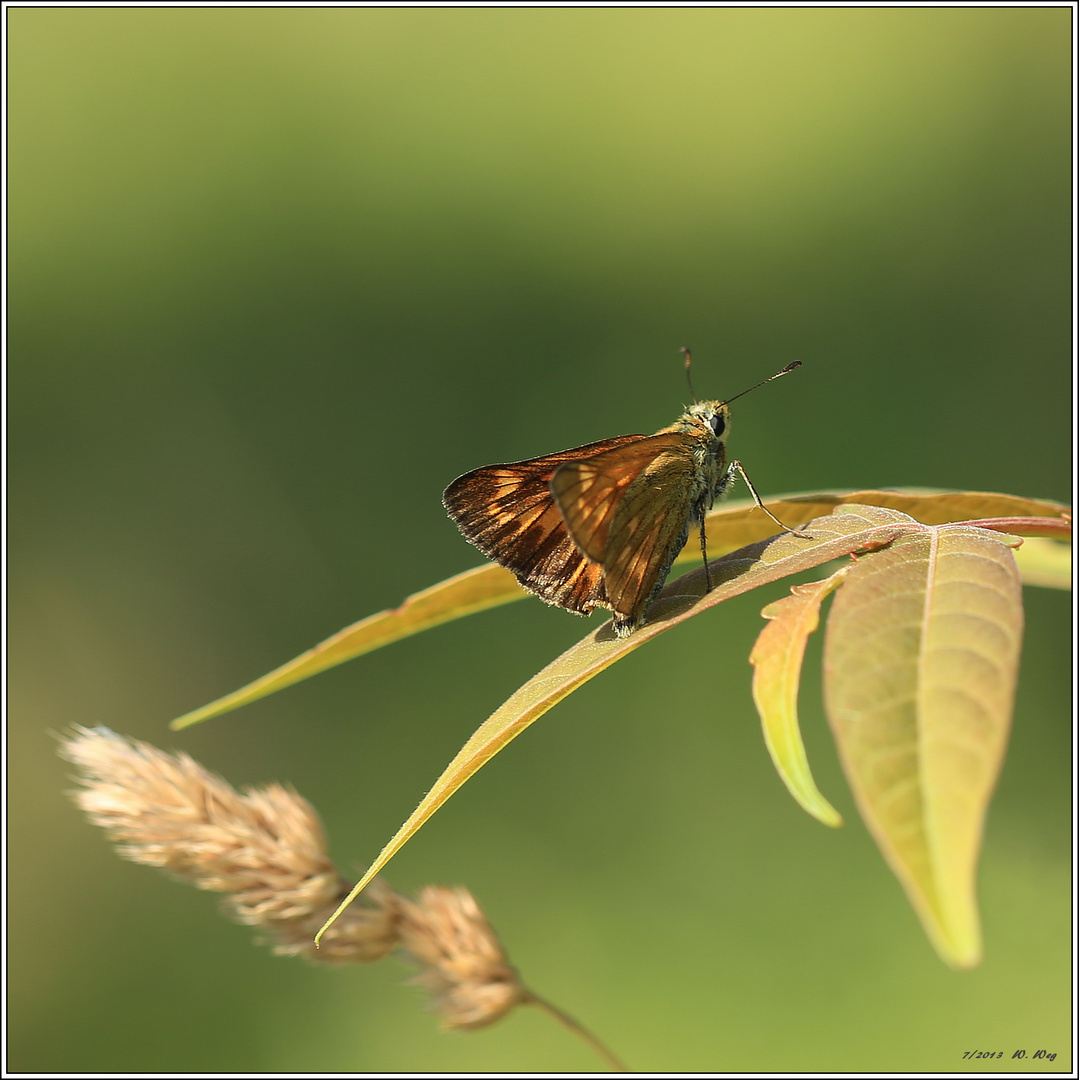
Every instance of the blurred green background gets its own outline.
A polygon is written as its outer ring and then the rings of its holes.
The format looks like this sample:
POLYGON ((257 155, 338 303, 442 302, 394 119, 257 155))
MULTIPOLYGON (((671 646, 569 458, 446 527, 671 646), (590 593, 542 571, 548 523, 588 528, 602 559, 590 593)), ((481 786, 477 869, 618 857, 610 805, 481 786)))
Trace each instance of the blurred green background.
MULTIPOLYGON (((254 678, 352 621, 480 561, 441 511, 441 489, 464 470, 670 423, 687 398, 677 347, 692 344, 698 393, 721 398, 800 358, 801 371, 737 404, 731 445, 762 492, 924 484, 1070 498, 1070 9, 9 9, 10 1069, 15 1071, 591 1070, 598 1062, 544 1017, 523 1011, 476 1035, 442 1035, 395 963, 325 971, 271 956, 217 914, 214 898, 119 860, 61 794, 70 784, 50 733, 81 722, 187 751, 237 784, 289 781, 317 805, 345 870, 373 857, 477 723, 590 625, 529 600, 379 651, 223 719, 174 735, 167 720, 254 678)), ((832 833, 798 810, 771 769, 750 698, 747 654, 778 587, 730 603, 638 651, 551 712, 457 795, 392 864, 386 877, 401 892, 432 881, 467 884, 484 906, 528 984, 579 1017, 639 1071, 982 1071, 965 1050, 1005 1051, 993 1069, 1069 1068, 1070 624, 1068 595, 1028 588, 1028 631, 1011 749, 989 819, 980 882, 987 959, 961 975, 940 963, 853 811, 819 707, 819 644, 809 660, 803 720, 817 781, 849 823, 832 833)))

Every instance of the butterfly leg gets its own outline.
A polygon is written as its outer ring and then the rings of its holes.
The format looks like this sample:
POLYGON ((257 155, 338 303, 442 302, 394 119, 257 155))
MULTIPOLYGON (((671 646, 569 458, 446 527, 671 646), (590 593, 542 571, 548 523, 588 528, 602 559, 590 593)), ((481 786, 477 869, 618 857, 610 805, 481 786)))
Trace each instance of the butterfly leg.
POLYGON ((730 478, 736 469, 748 487, 757 507, 763 511, 783 530, 801 538, 812 539, 811 535, 796 528, 790 528, 781 521, 765 507, 750 479, 739 461, 735 460, 730 463, 726 474, 730 478))
POLYGON ((704 564, 705 576, 705 594, 711 592, 713 586, 710 574, 709 563, 707 549, 707 540, 704 514, 702 513, 699 518, 701 551, 704 564))

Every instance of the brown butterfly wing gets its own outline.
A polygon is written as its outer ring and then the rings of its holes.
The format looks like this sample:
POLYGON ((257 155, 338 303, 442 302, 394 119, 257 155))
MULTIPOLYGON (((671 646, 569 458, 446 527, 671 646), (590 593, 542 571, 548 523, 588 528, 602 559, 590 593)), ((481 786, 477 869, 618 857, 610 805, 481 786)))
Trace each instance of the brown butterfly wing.
POLYGON ((601 563, 588 557, 567 533, 563 518, 552 495, 551 479, 560 466, 651 438, 639 434, 609 439, 534 459, 480 468, 455 479, 443 494, 443 503, 465 538, 491 559, 511 570, 522 586, 549 602, 580 614, 589 614, 596 605, 608 606, 601 563))
POLYGON ((616 630, 631 629, 640 624, 643 610, 666 579, 674 560, 686 542, 694 506, 700 495, 699 468, 691 448, 682 441, 665 449, 629 487, 618 506, 612 523, 604 561, 604 582, 612 608, 622 619, 616 618, 616 630))
POLYGON ((632 443, 610 449, 584 460, 569 461, 557 469, 551 479, 551 490, 563 516, 569 534, 581 549, 593 560, 603 562, 607 556, 607 543, 618 506, 631 485, 663 454, 684 442, 684 438, 674 432, 636 438, 632 443))
POLYGON ((696 492, 695 478, 700 470, 684 434, 671 432, 650 436, 582 461, 566 463, 556 470, 550 485, 571 537, 589 557, 602 563, 605 591, 619 628, 638 625, 641 613, 659 584, 665 579, 675 556, 685 543, 696 492))

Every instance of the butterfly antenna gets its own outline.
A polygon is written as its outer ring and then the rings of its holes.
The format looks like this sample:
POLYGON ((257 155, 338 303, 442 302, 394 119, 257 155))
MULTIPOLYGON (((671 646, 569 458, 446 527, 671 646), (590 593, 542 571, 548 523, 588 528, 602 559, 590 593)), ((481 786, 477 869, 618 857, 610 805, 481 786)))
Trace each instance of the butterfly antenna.
POLYGON ((685 355, 685 370, 687 381, 694 404, 698 402, 692 385, 690 369, 691 369, 691 350, 687 347, 683 346, 679 351, 685 355))
POLYGON ((725 405, 774 380, 788 373, 801 365, 802 361, 794 361, 786 366, 777 373, 731 398, 727 399, 721 403, 725 405))

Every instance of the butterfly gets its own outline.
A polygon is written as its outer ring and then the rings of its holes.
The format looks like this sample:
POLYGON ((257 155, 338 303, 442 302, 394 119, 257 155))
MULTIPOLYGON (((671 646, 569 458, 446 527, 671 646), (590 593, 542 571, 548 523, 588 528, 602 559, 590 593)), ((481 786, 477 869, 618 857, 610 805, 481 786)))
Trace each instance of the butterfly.
MULTIPOLYGON (((691 523, 699 524, 707 587, 710 591, 704 517, 740 472, 759 506, 785 531, 786 527, 764 507, 737 460, 727 463, 726 444, 730 421, 729 400, 696 402, 673 424, 651 435, 631 434, 603 440, 537 458, 482 467, 458 477, 444 490, 443 505, 466 539, 487 556, 512 571, 521 585, 548 603, 585 616, 600 606, 612 610, 615 635, 625 637, 644 624, 644 611, 665 582, 675 558, 687 542, 691 523)), ((757 386, 773 380, 801 365, 797 360, 757 386)))

